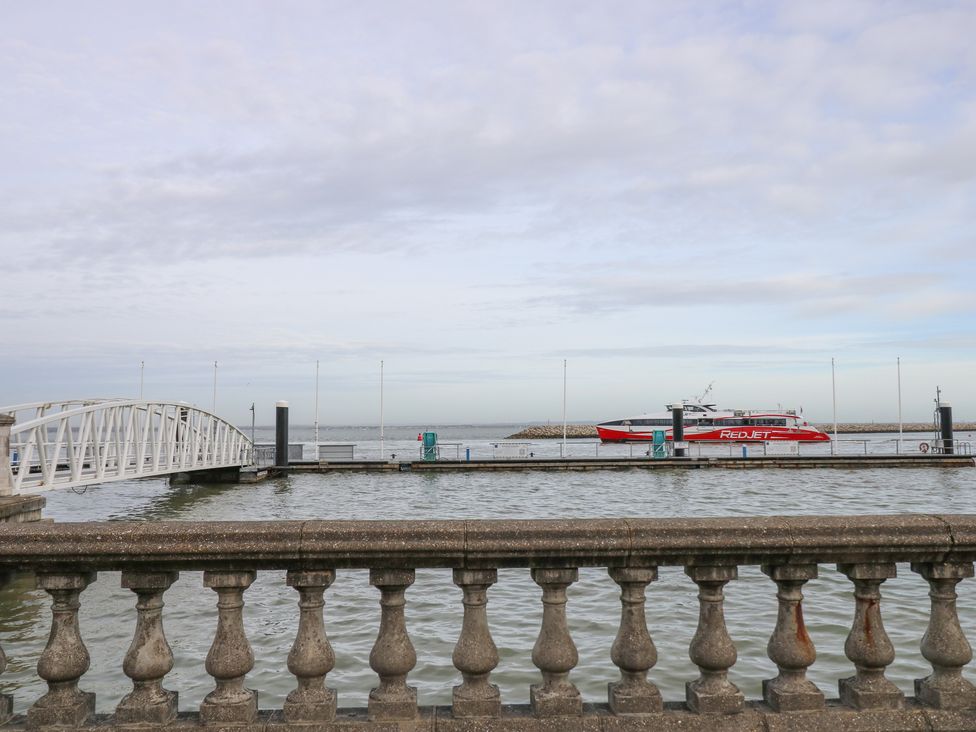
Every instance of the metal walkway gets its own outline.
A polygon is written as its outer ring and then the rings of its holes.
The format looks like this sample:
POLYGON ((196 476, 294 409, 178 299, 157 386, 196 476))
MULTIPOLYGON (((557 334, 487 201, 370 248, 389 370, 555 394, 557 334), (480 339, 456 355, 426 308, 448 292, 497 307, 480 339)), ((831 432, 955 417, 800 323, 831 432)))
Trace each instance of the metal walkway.
POLYGON ((16 420, 11 428, 9 482, 14 494, 35 493, 57 488, 70 488, 136 478, 160 476, 183 472, 243 466, 251 463, 253 447, 248 437, 236 427, 210 412, 182 403, 136 400, 88 399, 0 406, 0 414, 11 414, 16 420))

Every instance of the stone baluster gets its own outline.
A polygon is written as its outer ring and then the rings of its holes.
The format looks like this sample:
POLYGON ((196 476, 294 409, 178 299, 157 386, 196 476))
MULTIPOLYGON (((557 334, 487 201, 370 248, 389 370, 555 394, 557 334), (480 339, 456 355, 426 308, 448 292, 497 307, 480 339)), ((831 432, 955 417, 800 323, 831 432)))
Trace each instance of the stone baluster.
POLYGON ((463 683, 453 688, 453 717, 499 717, 501 706, 499 688, 488 680, 491 672, 498 664, 499 656, 488 625, 486 608, 488 588, 497 581, 497 569, 453 569, 453 582, 462 589, 464 612, 461 632, 453 653, 453 664, 462 673, 463 683))
POLYGON ((298 687, 289 693, 284 704, 284 717, 287 722, 329 722, 335 718, 337 702, 336 691, 325 686, 326 675, 335 667, 335 657, 326 633, 323 618, 324 592, 335 581, 335 571, 330 569, 320 570, 288 570, 286 577, 287 585, 296 588, 299 593, 299 604, 300 611, 298 631, 287 661, 289 671, 297 677, 298 687))
POLYGON ((254 655, 246 636, 243 623, 244 592, 254 581, 256 574, 254 570, 232 571, 204 571, 203 584, 217 592, 218 622, 214 640, 206 658, 205 670, 215 679, 216 688, 206 696, 200 707, 200 718, 206 724, 247 724, 255 719, 257 712, 257 692, 244 687, 245 676, 254 666, 254 655))
POLYGON ((379 686, 370 691, 368 701, 368 719, 373 720, 408 720, 416 718, 418 713, 416 689, 406 684, 407 674, 416 665, 416 653, 407 632, 404 609, 406 589, 415 581, 415 571, 411 569, 372 569, 370 573, 370 583, 381 591, 381 620, 378 635, 369 657, 370 666, 380 678, 379 686))
POLYGON ((173 669, 174 658, 164 634, 162 620, 163 594, 179 576, 177 572, 122 571, 121 586, 137 593, 137 623, 133 639, 123 662, 123 671, 133 681, 133 690, 121 700, 116 709, 116 722, 120 724, 150 724, 163 725, 175 720, 179 695, 175 692, 167 690, 162 686, 163 677, 173 669))
MULTIPOLYGON (((12 716, 13 704, 13 699, 12 695, 4 694, 0 694, 0 725, 2 725, 12 716)), ((10 582, 10 573, 0 570, 0 591, 10 582)), ((2 647, 0 645, 0 675, 2 675, 7 665, 7 659, 2 647)))
POLYGON ((37 674, 48 683, 49 690, 28 710, 27 725, 29 729, 54 726, 83 726, 94 713, 95 695, 78 689, 79 678, 89 669, 90 657, 81 636, 78 622, 79 598, 81 593, 95 578, 95 572, 76 572, 72 573, 38 573, 37 587, 45 590, 52 598, 52 623, 48 642, 38 661, 37 674))
POLYGON ((699 679, 686 683, 686 703, 691 710, 700 713, 732 714, 742 710, 744 702, 743 694, 727 678, 728 669, 733 666, 737 658, 736 649, 727 631, 723 610, 724 599, 723 588, 726 583, 737 578, 737 566, 690 566, 685 568, 685 573, 699 586, 699 619, 697 628, 689 649, 690 658, 699 668, 701 673, 699 679))
POLYGON ((566 613, 567 588, 578 579, 578 570, 574 568, 533 568, 531 572, 532 579, 542 588, 543 616, 540 631, 532 652, 532 662, 542 672, 543 683, 530 686, 530 700, 533 713, 536 717, 582 716, 582 701, 580 693, 573 683, 569 681, 569 673, 578 663, 578 653, 568 629, 566 613))
POLYGON ((621 681, 608 683, 608 699, 611 710, 617 715, 642 714, 663 711, 661 694, 655 685, 647 681, 647 673, 657 662, 657 652, 646 624, 645 611, 645 590, 648 584, 656 580, 658 575, 657 567, 613 567, 608 570, 610 577, 621 587, 621 618, 619 628, 611 649, 611 660, 620 669, 621 681))
POLYGON ((894 563, 872 564, 838 564, 838 570, 843 573, 854 583, 855 611, 852 627, 845 644, 845 654, 855 664, 856 676, 840 679, 839 684, 839 699, 845 704, 859 710, 872 709, 900 709, 904 703, 903 693, 884 675, 885 668, 896 658, 894 648, 883 626, 880 608, 881 595, 880 586, 885 580, 896 576, 896 567, 894 563))
POLYGON ((777 665, 779 672, 776 678, 762 681, 763 697, 772 709, 779 712, 815 710, 824 708, 824 695, 806 676, 806 670, 816 659, 815 648, 805 628, 802 607, 802 586, 809 580, 818 577, 818 569, 816 564, 802 565, 766 565, 761 568, 777 585, 778 614, 776 625, 767 646, 768 657, 777 665))
POLYGON ((972 562, 962 563, 912 563, 912 570, 918 573, 928 581, 930 587, 931 609, 929 624, 921 642, 921 654, 932 664, 933 673, 926 678, 914 680, 916 697, 921 703, 938 709, 959 710, 976 706, 976 687, 962 676, 962 668, 972 660, 972 650, 960 626, 956 608, 956 596, 955 587, 962 579, 975 576, 972 562))

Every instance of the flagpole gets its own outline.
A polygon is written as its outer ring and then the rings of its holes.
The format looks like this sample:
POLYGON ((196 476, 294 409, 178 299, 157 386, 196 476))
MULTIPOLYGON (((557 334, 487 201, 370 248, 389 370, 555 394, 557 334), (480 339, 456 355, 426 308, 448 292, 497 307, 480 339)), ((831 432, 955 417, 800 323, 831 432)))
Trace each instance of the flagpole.
POLYGON ((563 368, 564 366, 563 383, 563 436, 562 451, 563 457, 566 457, 567 451, 567 417, 566 406, 567 384, 567 360, 564 358, 563 368))
POLYGON ((216 360, 214 362, 213 394, 213 402, 212 411, 215 415, 216 411, 217 387, 217 370, 218 364, 216 360))
POLYGON ((385 452, 384 435, 384 362, 382 359, 380 362, 380 443, 380 460, 384 459, 385 452))
POLYGON ((319 360, 316 360, 315 395, 315 411, 314 434, 314 439, 317 446, 319 439, 319 360))
POLYGON ((140 362, 140 387, 139 396, 140 402, 144 397, 144 360, 140 362))
POLYGON ((835 360, 832 356, 831 361, 832 383, 833 420, 834 425, 833 434, 833 440, 831 446, 832 455, 835 452, 838 428, 837 420, 836 397, 835 363, 835 360))
POLYGON ((900 453, 902 445, 903 435, 902 403, 901 384, 900 359, 898 356, 896 360, 897 366, 897 376, 898 398, 898 417, 899 427, 898 452, 900 453))

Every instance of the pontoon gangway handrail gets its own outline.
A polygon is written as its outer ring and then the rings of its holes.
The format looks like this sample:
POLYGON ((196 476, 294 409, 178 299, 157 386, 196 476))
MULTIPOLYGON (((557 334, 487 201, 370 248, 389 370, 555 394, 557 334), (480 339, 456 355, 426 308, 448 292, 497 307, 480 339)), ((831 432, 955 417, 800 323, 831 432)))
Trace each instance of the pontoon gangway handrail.
POLYGON ((67 410, 68 406, 75 409, 74 405, 87 406, 119 401, 127 401, 127 398, 91 398, 56 400, 50 400, 0 406, 0 414, 8 414, 17 419, 19 412, 34 411, 34 418, 45 416, 49 413, 59 414, 67 410), (56 407, 56 411, 48 412, 48 410, 56 407))
POLYGON ((13 492, 35 492, 61 487, 73 487, 134 478, 172 474, 177 472, 247 465, 251 462, 253 448, 249 438, 241 429, 208 410, 181 402, 129 399, 86 403, 74 408, 50 413, 10 426, 10 447, 15 456, 8 473, 13 492))

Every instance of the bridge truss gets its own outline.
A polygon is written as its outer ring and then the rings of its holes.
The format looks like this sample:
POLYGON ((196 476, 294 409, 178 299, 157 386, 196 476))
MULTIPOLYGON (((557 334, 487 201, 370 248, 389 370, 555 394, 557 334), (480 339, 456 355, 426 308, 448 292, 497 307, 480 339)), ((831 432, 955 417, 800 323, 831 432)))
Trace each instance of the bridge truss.
POLYGON ((212 413, 184 403, 135 400, 90 399, 14 405, 0 408, 0 413, 12 414, 17 421, 11 426, 9 479, 14 493, 35 493, 57 488, 70 488, 129 479, 167 475, 176 473, 248 465, 252 460, 253 447, 249 438, 239 429, 212 413))

